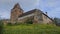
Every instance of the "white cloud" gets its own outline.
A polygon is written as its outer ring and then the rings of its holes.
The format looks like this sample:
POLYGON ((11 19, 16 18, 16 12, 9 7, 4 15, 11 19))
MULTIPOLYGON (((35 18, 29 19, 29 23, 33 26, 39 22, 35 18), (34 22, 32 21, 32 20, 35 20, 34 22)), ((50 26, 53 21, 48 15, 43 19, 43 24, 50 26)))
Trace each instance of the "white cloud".
POLYGON ((39 5, 39 0, 0 0, 0 5, 1 3, 0 8, 1 6, 0 11, 0 16, 1 14, 3 18, 4 17, 10 16, 9 11, 10 13, 10 11, 17 2, 23 7, 21 8, 24 8, 27 12, 27 10, 32 9, 39 5), (2 10, 1 11, 1 9, 2 9, 2 10))
POLYGON ((43 11, 48 12, 48 15, 51 16, 56 17, 54 16, 59 17, 60 17, 60 16, 58 16, 60 13, 60 0, 40 0, 39 9, 41 9, 43 11))
MULTIPOLYGON (((1 3, 0 8, 0 9, 5 9, 4 15, 5 14, 4 16, 8 16, 7 15, 6 13, 10 11, 17 2, 20 4, 25 11, 35 8, 38 8, 42 10, 42 11, 46 11, 50 14, 52 14, 49 16, 55 16, 60 13, 60 0, 0 0, 0 5, 1 3), (53 15, 54 14, 56 15, 53 15)), ((2 10, 0 10, 1 13, 2 10)), ((2 12, 2 13, 3 13, 4 12, 2 12)))
POLYGON ((10 12, 9 11, 4 9, 0 9, 0 14, 1 18, 10 18, 10 12))

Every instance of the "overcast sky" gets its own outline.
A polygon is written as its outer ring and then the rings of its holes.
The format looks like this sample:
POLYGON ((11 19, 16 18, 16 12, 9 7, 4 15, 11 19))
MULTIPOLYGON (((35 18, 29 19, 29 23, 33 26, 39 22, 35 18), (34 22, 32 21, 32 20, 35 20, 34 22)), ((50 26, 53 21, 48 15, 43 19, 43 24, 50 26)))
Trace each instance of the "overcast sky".
POLYGON ((0 16, 3 18, 10 18, 10 14, 11 10, 16 3, 19 3, 22 9, 26 12, 30 10, 35 8, 39 9, 44 12, 48 12, 48 15, 51 17, 56 17, 60 18, 60 0, 0 0, 0 16))

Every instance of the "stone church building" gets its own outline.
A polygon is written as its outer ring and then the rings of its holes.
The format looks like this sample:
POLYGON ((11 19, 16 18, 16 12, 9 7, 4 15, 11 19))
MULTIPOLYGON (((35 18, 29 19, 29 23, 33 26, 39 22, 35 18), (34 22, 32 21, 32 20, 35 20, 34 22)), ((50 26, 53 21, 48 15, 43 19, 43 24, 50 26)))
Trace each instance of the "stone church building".
POLYGON ((25 12, 24 11, 19 4, 18 2, 17 4, 15 4, 13 8, 11 10, 11 14, 10 19, 12 24, 13 22, 13 24, 17 22, 18 23, 25 23, 30 20, 31 22, 32 20, 33 24, 38 23, 43 23, 48 24, 53 22, 53 20, 47 15, 47 11, 46 13, 44 13, 40 10, 39 9, 35 9, 25 12))

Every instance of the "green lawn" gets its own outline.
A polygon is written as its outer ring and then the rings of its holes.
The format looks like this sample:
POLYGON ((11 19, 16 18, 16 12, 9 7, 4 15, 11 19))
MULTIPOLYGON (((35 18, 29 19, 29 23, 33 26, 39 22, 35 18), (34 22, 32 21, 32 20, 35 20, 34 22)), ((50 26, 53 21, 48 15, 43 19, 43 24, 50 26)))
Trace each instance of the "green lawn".
POLYGON ((30 25, 23 24, 25 25, 20 25, 8 26, 4 26, 3 34, 60 34, 60 27, 52 25, 48 25, 44 24, 46 25, 42 24, 28 24, 30 25))

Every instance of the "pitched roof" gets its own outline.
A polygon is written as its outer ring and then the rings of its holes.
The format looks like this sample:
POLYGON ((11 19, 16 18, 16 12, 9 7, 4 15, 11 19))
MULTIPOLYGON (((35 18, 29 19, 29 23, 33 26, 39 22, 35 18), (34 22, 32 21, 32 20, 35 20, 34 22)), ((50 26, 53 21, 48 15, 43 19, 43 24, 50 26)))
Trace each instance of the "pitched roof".
POLYGON ((40 10, 38 9, 34 9, 29 11, 25 13, 24 13, 18 17, 22 17, 33 13, 37 11, 36 10, 40 11, 41 13, 53 21, 53 19, 51 18, 40 10))
POLYGON ((33 13, 38 9, 33 9, 35 10, 31 10, 25 13, 24 13, 18 17, 22 17, 33 13))
POLYGON ((51 20, 53 21, 53 19, 49 17, 49 16, 44 13, 41 14, 43 14, 51 20))
POLYGON ((21 6, 18 4, 20 3, 16 3, 13 8, 13 9, 18 8, 22 10, 21 6), (18 7, 17 8, 17 6, 18 6, 18 7))
POLYGON ((13 9, 17 7, 17 5, 19 9, 20 7, 19 3, 16 3, 13 8, 13 9))

